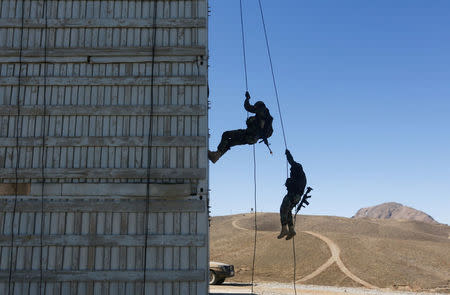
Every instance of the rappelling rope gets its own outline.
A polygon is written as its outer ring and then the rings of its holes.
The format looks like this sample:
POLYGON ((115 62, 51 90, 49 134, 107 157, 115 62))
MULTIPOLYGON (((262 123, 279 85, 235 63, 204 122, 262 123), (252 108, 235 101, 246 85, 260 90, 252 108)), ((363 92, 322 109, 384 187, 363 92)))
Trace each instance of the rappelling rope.
POLYGON ((262 7, 261 0, 258 0, 260 13, 262 21, 266 44, 267 52, 270 64, 272 79, 275 92, 278 110, 281 124, 282 131, 284 142, 285 147, 287 150, 287 143, 282 115, 281 109, 280 106, 278 90, 274 72, 273 64, 271 56, 270 48, 268 40, 267 32, 265 22, 263 11, 262 7))
POLYGON ((45 25, 44 30, 45 34, 44 43, 44 63, 43 102, 43 114, 41 123, 42 141, 41 166, 41 174, 42 178, 41 191, 41 219, 40 242, 40 272, 39 291, 40 295, 45 287, 43 283, 43 253, 44 217, 44 196, 45 178, 46 154, 45 148, 46 144, 45 141, 46 119, 46 108, 47 102, 46 98, 47 94, 47 84, 48 66, 47 62, 48 32, 48 2, 49 1, 45 0, 43 9, 43 13, 45 18, 45 25))
MULTIPOLYGON (((254 191, 254 243, 253 252, 252 267, 251 292, 254 293, 254 274, 256 258, 256 254, 257 232, 257 185, 256 170, 257 172, 256 165, 256 152, 255 145, 252 145, 253 159, 253 169, 254 191)), ((240 0, 240 17, 241 27, 242 47, 244 63, 244 75, 245 79, 246 91, 248 91, 248 84, 247 63, 246 56, 245 39, 244 28, 243 13, 242 0, 240 0)), ((249 116, 248 111, 247 113, 247 119, 249 116)))
MULTIPOLYGON (((248 90, 248 86, 247 67, 246 55, 245 38, 244 30, 243 13, 242 0, 240 0, 240 12, 241 30, 242 46, 244 65, 244 74, 246 89, 247 92, 248 90)), ((247 114, 248 116, 248 111, 247 114)))
POLYGON ((23 42, 24 20, 24 3, 22 3, 21 12, 21 23, 20 36, 19 59, 19 65, 17 89, 17 99, 16 103, 17 111, 15 127, 16 152, 15 175, 14 199, 12 215, 11 222, 11 229, 10 236, 11 234, 10 253, 9 252, 10 259, 9 264, 8 287, 8 294, 11 294, 11 288, 13 269, 13 260, 14 238, 14 227, 16 211, 17 207, 18 191, 18 172, 20 160, 20 154, 19 137, 21 132, 22 126, 19 128, 20 121, 21 117, 20 110, 21 105, 20 102, 21 75, 22 71, 22 62, 23 42))
POLYGON ((151 172, 152 142, 153 138, 152 133, 152 124, 153 112, 154 98, 153 94, 154 90, 154 78, 156 39, 156 34, 157 26, 156 28, 157 8, 157 1, 155 0, 153 3, 153 22, 152 26, 153 30, 152 43, 152 57, 150 85, 150 115, 149 132, 147 144, 147 158, 148 156, 147 163, 146 196, 146 205, 144 222, 145 222, 144 228, 145 234, 144 249, 143 292, 144 295, 146 294, 146 285, 147 263, 147 257, 148 235, 148 220, 150 201, 150 184, 151 172))
MULTIPOLYGON (((284 144, 287 151, 287 143, 285 131, 280 104, 278 90, 274 72, 273 64, 271 56, 270 48, 268 38, 263 10, 261 0, 258 0, 259 7, 263 28, 265 39, 267 52, 271 70, 272 79, 276 97, 277 104, 281 125, 284 143, 284 144)), ((294 262, 293 263, 293 281, 294 291, 297 295, 296 284, 296 262, 295 241, 295 237, 292 238, 293 258, 294 262)), ((286 161, 286 172, 288 176, 288 164, 286 161)), ((295 227, 296 216, 295 214, 294 219, 294 225, 295 227)))

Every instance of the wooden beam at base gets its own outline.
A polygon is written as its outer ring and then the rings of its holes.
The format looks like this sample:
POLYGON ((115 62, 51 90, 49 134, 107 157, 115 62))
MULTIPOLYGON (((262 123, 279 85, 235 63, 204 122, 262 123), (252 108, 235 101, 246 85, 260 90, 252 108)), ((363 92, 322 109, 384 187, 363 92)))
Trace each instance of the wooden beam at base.
MULTIPOLYGON (((143 270, 137 271, 77 271, 69 271, 44 271, 43 274, 43 281, 48 282, 75 281, 106 281, 110 282, 119 281, 143 281, 144 275, 143 270)), ((205 270, 166 271, 146 270, 146 281, 162 282, 179 281, 203 281, 205 278, 205 270)), ((41 279, 39 270, 28 270, 24 271, 13 271, 12 276, 12 281, 16 282, 39 281, 41 279)), ((9 277, 9 271, 2 271, 0 274, 0 281, 7 281, 9 277)))

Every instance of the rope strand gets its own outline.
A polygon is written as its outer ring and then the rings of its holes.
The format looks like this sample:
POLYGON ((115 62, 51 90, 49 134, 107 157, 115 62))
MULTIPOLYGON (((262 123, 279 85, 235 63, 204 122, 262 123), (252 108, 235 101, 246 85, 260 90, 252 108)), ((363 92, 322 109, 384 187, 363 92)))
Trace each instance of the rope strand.
MULTIPOLYGON (((255 145, 252 145, 253 161, 253 169, 254 191, 254 241, 253 254, 252 265, 251 292, 254 293, 254 278, 256 258, 257 229, 257 178, 256 174, 257 170, 256 163, 256 150, 255 145)), ((244 73, 244 77, 245 81, 246 91, 249 89, 248 84, 247 60, 246 57, 245 36, 244 32, 243 9, 242 0, 240 0, 240 15, 241 29, 242 47, 243 55, 244 73)), ((249 117, 249 113, 247 111, 247 118, 249 117)))
POLYGON ((154 66, 155 60, 156 38, 156 29, 157 7, 157 1, 154 1, 153 10, 153 22, 152 26, 153 30, 152 47, 152 63, 151 67, 150 90, 150 113, 149 132, 147 144, 147 172, 146 195, 146 205, 144 223, 145 221, 144 229, 145 233, 144 250, 144 263, 143 286, 143 294, 146 295, 146 286, 147 258, 148 236, 148 220, 150 201, 150 188, 151 166, 151 162, 152 152, 151 150, 153 137, 152 136, 152 124, 153 112, 154 98, 153 94, 154 88, 154 66))
MULTIPOLYGON (((245 39, 244 28, 243 15, 243 11, 242 0, 240 0, 240 14, 241 30, 242 42, 242 46, 244 65, 244 74, 246 89, 246 91, 248 91, 248 87, 247 68, 246 54, 245 39)), ((248 113, 247 111, 247 115, 248 117, 248 113)))
POLYGON ((270 64, 272 79, 274 87, 276 98, 279 115, 281 124, 284 142, 285 147, 287 150, 287 143, 284 126, 281 110, 280 105, 278 91, 276 80, 275 78, 273 65, 268 39, 266 27, 261 0, 258 0, 260 13, 262 21, 265 39, 267 52, 270 64))
MULTIPOLYGON (((268 57, 270 65, 272 80, 276 97, 277 104, 281 125, 284 143, 286 151, 288 149, 283 119, 280 105, 277 85, 275 77, 273 64, 271 54, 268 38, 264 15, 261 0, 258 0, 259 7, 263 28, 264 33, 267 52, 268 57)), ((294 266, 293 277, 293 281, 294 291, 297 295, 296 284, 296 262, 295 241, 295 237, 293 237, 292 240, 294 266)), ((286 173, 288 178, 288 163, 286 160, 286 173)), ((295 223, 296 216, 294 218, 294 227, 295 223)))
POLYGON ((254 287, 254 272, 256 260, 256 253, 257 233, 257 197, 256 199, 257 193, 256 195, 257 189, 257 182, 256 173, 257 169, 256 164, 256 156, 255 147, 253 144, 253 159, 254 167, 253 172, 254 178, 253 176, 254 184, 254 246, 253 250, 252 271, 252 287, 251 291, 253 295, 254 287))

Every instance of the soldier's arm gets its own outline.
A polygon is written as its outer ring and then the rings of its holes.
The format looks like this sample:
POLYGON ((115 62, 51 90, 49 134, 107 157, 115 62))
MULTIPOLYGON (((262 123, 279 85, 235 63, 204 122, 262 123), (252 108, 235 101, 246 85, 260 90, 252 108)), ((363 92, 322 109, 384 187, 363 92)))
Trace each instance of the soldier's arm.
POLYGON ((293 158, 289 150, 287 148, 285 152, 287 159, 287 160, 291 166, 295 164, 296 163, 293 158))
POLYGON ((247 111, 252 113, 256 113, 256 108, 252 105, 249 103, 250 97, 250 93, 249 95, 248 90, 245 94, 246 98, 244 103, 244 107, 246 110, 247 111))

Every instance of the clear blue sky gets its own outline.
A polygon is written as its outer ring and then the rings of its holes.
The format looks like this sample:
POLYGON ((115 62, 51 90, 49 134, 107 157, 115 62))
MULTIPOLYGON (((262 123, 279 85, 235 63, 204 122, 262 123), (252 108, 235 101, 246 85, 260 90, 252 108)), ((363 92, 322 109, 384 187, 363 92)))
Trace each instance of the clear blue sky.
MULTIPOLYGON (((263 4, 288 145, 295 159, 303 165, 308 178, 308 184, 314 188, 311 204, 302 214, 343 216, 351 217, 358 209, 390 201, 397 202, 426 212, 440 222, 450 224, 450 1, 444 0, 364 0, 285 0, 281 1, 263 0, 263 4)), ((211 109, 209 114, 210 148, 215 151, 223 131, 245 127, 246 112, 243 107, 245 89, 238 0, 210 0, 211 12, 209 25, 210 63, 209 77, 211 109)), ((257 0, 243 0, 248 66, 249 89, 252 96, 251 102, 261 99, 268 105, 274 118, 274 135, 270 138, 274 155, 270 155, 263 144, 256 144, 258 211, 277 212, 285 192, 286 166, 280 122, 266 51, 257 0)), ((212 215, 224 215, 250 211, 253 206, 253 167, 251 146, 232 147, 216 164, 210 164, 210 180, 212 215)))

